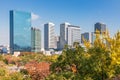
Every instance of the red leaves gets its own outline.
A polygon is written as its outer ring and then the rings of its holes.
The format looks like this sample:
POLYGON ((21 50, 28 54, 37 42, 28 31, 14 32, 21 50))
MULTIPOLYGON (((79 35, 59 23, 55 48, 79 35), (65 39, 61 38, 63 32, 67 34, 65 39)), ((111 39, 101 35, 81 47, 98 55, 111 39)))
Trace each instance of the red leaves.
POLYGON ((25 68, 29 73, 32 79, 33 80, 39 80, 43 79, 49 75, 50 74, 49 67, 50 69, 50 64, 45 62, 41 62, 39 63, 35 61, 34 61, 27 63, 25 66, 25 68))

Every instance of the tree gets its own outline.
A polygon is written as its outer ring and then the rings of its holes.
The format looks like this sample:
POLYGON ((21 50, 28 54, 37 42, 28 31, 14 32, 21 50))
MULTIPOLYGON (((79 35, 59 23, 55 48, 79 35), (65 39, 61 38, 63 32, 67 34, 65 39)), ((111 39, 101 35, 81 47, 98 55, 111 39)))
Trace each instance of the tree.
POLYGON ((49 68, 50 64, 45 62, 41 62, 39 63, 35 61, 34 61, 27 63, 25 66, 25 67, 29 74, 32 79, 33 80, 41 80, 48 76, 50 72, 49 73, 49 68))
POLYGON ((57 61, 52 64, 51 65, 51 75, 47 78, 48 80, 51 79, 51 80, 53 79, 70 80, 99 80, 112 79, 110 78, 115 77, 116 74, 120 74, 120 32, 117 33, 114 38, 110 38, 110 37, 107 33, 103 33, 101 34, 98 32, 97 32, 95 41, 93 45, 91 45, 88 41, 84 40, 84 43, 86 47, 85 49, 78 45, 76 44, 73 45, 77 45, 73 50, 66 45, 62 53, 58 58, 57 61))

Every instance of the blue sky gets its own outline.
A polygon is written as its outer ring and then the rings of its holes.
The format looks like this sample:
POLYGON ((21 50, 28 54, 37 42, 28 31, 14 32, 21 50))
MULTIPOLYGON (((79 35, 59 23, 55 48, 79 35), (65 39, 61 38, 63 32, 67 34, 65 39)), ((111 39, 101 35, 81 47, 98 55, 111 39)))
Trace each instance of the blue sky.
POLYGON ((94 31, 94 24, 97 22, 102 22, 106 24, 110 32, 111 36, 115 34, 119 29, 120 31, 120 0, 0 0, 0 44, 9 44, 9 10, 18 10, 22 11, 31 12, 35 14, 34 17, 38 19, 32 22, 32 26, 34 26, 40 28, 43 33, 43 24, 49 22, 53 22, 55 25, 56 34, 60 35, 59 34, 59 28, 60 23, 67 22, 71 23, 71 24, 80 26, 81 28, 81 32, 87 32, 85 31, 92 32, 94 31))

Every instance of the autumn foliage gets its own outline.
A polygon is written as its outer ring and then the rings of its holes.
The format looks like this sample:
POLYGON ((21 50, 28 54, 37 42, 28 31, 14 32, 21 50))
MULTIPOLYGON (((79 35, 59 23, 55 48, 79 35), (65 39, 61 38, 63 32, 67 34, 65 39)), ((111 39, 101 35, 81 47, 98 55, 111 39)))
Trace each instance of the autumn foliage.
POLYGON ((10 55, 6 55, 4 61, 6 64, 16 64, 16 66, 21 59, 19 57, 15 57, 10 55))
POLYGON ((48 76, 50 74, 49 67, 50 69, 50 64, 46 62, 41 62, 39 63, 35 61, 32 61, 30 62, 25 65, 25 69, 27 70, 29 74, 32 79, 33 80, 41 80, 48 76))
POLYGON ((83 38, 85 48, 80 46, 78 43, 75 43, 74 46, 76 47, 72 48, 68 48, 70 47, 67 45, 65 47, 62 52, 62 53, 58 58, 56 62, 52 63, 51 68, 52 73, 51 73, 47 79, 48 80, 82 80, 120 80, 119 76, 120 74, 120 32, 118 31, 115 36, 111 38, 108 33, 101 34, 100 35, 99 30, 95 36, 95 39, 93 44, 92 44, 88 41, 83 38))

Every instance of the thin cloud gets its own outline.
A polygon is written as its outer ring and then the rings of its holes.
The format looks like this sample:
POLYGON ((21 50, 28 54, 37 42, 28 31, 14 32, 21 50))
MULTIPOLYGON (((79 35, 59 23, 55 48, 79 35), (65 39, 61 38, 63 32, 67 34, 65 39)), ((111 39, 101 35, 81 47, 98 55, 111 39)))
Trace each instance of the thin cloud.
POLYGON ((34 21, 40 18, 40 16, 36 14, 32 13, 31 12, 32 21, 34 21))

